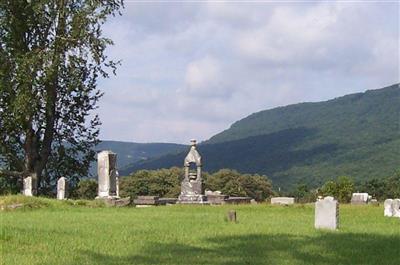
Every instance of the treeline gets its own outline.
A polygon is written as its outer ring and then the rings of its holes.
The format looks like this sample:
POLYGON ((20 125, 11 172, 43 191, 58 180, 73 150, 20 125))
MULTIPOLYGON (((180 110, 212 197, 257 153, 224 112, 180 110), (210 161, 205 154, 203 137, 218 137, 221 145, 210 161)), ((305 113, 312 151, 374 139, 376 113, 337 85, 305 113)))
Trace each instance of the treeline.
MULTIPOLYGON (((183 170, 177 167, 173 167, 169 169, 151 170, 140 170, 130 176, 121 178, 120 183, 120 195, 125 196, 136 197, 142 195, 154 195, 162 197, 170 197, 175 198, 179 196, 181 188, 180 186, 183 176, 183 170)), ((232 196, 248 196, 260 201, 264 200, 273 194, 272 184, 266 176, 246 174, 241 174, 234 170, 226 169, 222 169, 213 174, 209 174, 205 171, 202 175, 204 181, 203 186, 204 190, 220 191, 224 194, 232 196)))
MULTIPOLYGON (((183 178, 183 168, 173 167, 169 169, 149 170, 140 170, 129 176, 120 178, 119 182, 120 196, 125 197, 129 196, 133 198, 140 196, 150 195, 155 196, 177 198, 181 190, 181 182, 183 178)), ((204 190, 220 191, 224 194, 232 196, 246 196, 254 198, 258 201, 262 201, 270 197, 274 194, 271 181, 265 176, 254 174, 242 174, 234 170, 227 169, 223 169, 213 174, 202 173, 204 190)), ((82 180, 71 194, 72 197, 90 199, 95 197, 97 192, 97 182, 93 180, 82 180)))
MULTIPOLYGON (((273 190, 272 183, 267 176, 255 174, 242 174, 235 170, 227 169, 222 169, 212 174, 203 172, 203 190, 220 191, 224 194, 232 196, 246 196, 251 197, 258 201, 262 201, 274 196, 288 196, 295 197, 297 202, 302 203, 315 202, 318 196, 333 196, 338 199, 341 203, 349 203, 353 192, 366 192, 379 201, 383 201, 387 198, 400 198, 400 172, 388 178, 377 178, 361 182, 355 182, 349 177, 343 176, 336 179, 328 181, 320 187, 316 188, 309 187, 305 184, 298 184, 291 192, 282 192, 273 190)), ((120 195, 122 197, 130 196, 132 198, 147 195, 176 198, 179 196, 181 188, 180 186, 184 173, 182 168, 173 167, 169 169, 149 170, 139 170, 129 176, 121 177, 119 181, 120 195)), ((81 199, 94 199, 97 195, 97 181, 90 179, 80 180, 78 184, 70 188, 70 198, 81 199)), ((15 189, 15 193, 20 192, 15 189)))
POLYGON ((378 201, 382 201, 388 198, 400 198, 400 172, 390 177, 378 179, 376 178, 359 183, 354 183, 351 178, 344 176, 339 177, 335 180, 328 181, 321 187, 314 189, 310 189, 306 184, 298 184, 293 191, 283 195, 286 195, 295 197, 297 201, 302 203, 313 202, 317 199, 318 196, 332 196, 338 199, 342 203, 346 203, 350 202, 353 192, 366 192, 378 201))

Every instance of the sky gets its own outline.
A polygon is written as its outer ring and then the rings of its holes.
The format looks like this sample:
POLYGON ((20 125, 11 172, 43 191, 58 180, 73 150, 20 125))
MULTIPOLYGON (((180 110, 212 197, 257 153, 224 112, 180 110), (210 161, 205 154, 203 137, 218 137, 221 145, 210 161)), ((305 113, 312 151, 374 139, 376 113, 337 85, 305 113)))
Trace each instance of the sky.
POLYGON ((269 1, 237 2, 187 2, 133 1, 125 0, 125 7, 122 15, 111 19, 104 25, 104 35, 112 39, 115 44, 107 49, 107 54, 111 60, 122 60, 116 75, 99 82, 99 87, 105 94, 99 104, 98 113, 102 121, 100 138, 104 140, 115 140, 137 142, 171 142, 188 144, 190 139, 205 140, 226 129, 233 123, 255 112, 296 103, 322 101, 349 94, 379 88, 399 82, 399 2, 332 1, 280 2, 269 1))

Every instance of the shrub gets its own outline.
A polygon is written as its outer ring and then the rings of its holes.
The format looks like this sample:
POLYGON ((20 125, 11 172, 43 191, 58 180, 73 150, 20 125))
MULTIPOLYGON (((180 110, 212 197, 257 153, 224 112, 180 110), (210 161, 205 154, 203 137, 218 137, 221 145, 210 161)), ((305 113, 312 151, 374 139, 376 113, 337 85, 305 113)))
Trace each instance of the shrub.
POLYGON ((322 195, 325 196, 332 196, 339 200, 338 201, 342 203, 346 203, 350 202, 354 188, 354 184, 350 178, 345 176, 341 176, 335 181, 329 181, 325 183, 321 189, 322 195))
POLYGON ((71 198, 82 199, 86 199, 90 200, 94 199, 97 195, 97 190, 98 186, 97 181, 96 181, 92 179, 82 179, 84 180, 80 180, 76 188, 72 190, 71 191, 71 198))

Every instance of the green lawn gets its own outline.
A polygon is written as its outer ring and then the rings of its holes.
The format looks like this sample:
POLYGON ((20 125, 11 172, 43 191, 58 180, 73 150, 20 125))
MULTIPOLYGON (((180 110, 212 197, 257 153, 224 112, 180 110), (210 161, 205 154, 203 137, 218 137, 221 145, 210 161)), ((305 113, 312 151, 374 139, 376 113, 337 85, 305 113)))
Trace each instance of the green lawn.
POLYGON ((39 264, 43 265, 110 264, 122 265, 127 264, 252 264, 359 264, 400 265, 400 218, 383 218, 383 207, 340 205, 340 231, 318 231, 313 228, 314 214, 313 206, 304 206, 282 207, 266 205, 216 206, 170 206, 147 208, 89 208, 81 206, 71 206, 66 203, 56 203, 50 207, 38 209, 20 209, 9 211, 1 211, 1 264, 39 264), (239 223, 228 223, 223 219, 229 209, 236 209, 239 223))

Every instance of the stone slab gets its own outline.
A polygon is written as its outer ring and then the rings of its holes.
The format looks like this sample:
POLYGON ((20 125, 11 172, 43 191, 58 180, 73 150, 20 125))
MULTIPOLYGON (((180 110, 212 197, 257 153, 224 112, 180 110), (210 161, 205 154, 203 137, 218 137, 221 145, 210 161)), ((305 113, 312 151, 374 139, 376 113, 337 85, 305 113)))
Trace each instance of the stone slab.
POLYGON ((231 204, 250 204, 250 202, 252 198, 250 197, 230 197, 224 201, 226 202, 224 203, 231 204))
POLYGON ((291 197, 274 197, 272 198, 271 199, 271 204, 285 205, 289 205, 294 204, 295 200, 295 198, 291 197))

